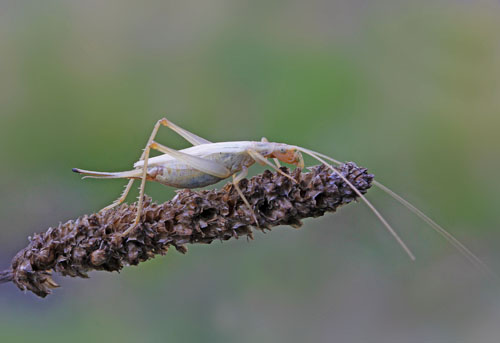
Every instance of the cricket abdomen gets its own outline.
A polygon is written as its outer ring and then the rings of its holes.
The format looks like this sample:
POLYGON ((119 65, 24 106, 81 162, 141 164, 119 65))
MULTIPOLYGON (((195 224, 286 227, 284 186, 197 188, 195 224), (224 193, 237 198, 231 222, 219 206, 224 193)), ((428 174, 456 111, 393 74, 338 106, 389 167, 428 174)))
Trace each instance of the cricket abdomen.
MULTIPOLYGON (((205 173, 196 169, 184 162, 170 158, 148 166, 147 180, 155 181, 171 187, 180 188, 196 188, 203 187, 214 184, 224 179, 220 177, 205 173)), ((229 173, 227 177, 242 170, 242 168, 252 165, 254 161, 251 157, 244 153, 220 152, 209 154, 205 154, 199 157, 216 162, 228 169, 229 173)), ((140 167, 140 163, 136 163, 134 167, 140 167)))
POLYGON ((148 168, 148 180, 155 181, 171 187, 180 188, 199 188, 214 184, 222 180, 222 178, 216 177, 191 168, 172 168, 159 165, 148 168))

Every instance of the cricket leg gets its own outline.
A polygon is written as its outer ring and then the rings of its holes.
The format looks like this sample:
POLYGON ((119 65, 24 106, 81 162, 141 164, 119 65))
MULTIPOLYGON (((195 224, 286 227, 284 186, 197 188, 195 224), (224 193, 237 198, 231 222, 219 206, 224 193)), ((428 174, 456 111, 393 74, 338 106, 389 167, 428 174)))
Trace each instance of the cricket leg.
POLYGON ((128 235, 132 230, 136 228, 140 220, 143 208, 143 201, 147 176, 148 164, 149 156, 151 149, 154 149, 169 155, 192 166, 192 167, 205 173, 219 177, 224 179, 230 176, 231 172, 224 166, 214 161, 205 159, 178 151, 162 145, 153 141, 145 148, 143 159, 144 163, 142 167, 143 171, 141 179, 140 192, 137 208, 136 218, 134 222, 127 230, 122 233, 122 237, 128 235))
POLYGON ((153 141, 150 147, 163 153, 171 156, 178 160, 183 162, 189 165, 195 169, 203 172, 220 178, 225 179, 232 175, 231 171, 224 166, 224 165, 214 161, 188 154, 176 150, 165 146, 153 141))
POLYGON ((213 142, 211 142, 188 131, 176 125, 170 121, 165 118, 162 119, 163 123, 162 124, 171 129, 175 132, 181 136, 193 145, 209 144, 213 142))
POLYGON ((134 179, 130 179, 127 184, 124 190, 119 198, 117 199, 111 204, 101 209, 100 211, 105 211, 113 208, 119 205, 124 202, 133 185, 134 181, 134 179))
MULTIPOLYGON (((186 130, 181 128, 165 118, 161 118, 155 125, 152 133, 148 141, 147 147, 152 143, 156 136, 160 126, 161 125, 168 127, 194 145, 209 144, 211 142, 190 132, 186 130)), ((114 202, 110 205, 101 210, 107 210, 112 208, 124 202, 134 183, 134 179, 131 179, 126 186, 121 196, 114 202)), ((146 151, 145 148, 139 160, 140 161, 144 159, 146 151)))
MULTIPOLYGON (((143 160, 144 159, 146 155, 146 151, 156 136, 161 125, 167 126, 168 122, 167 118, 163 118, 156 123, 146 145, 146 147, 143 151, 139 160, 143 160)), ((124 202, 127 196, 131 189, 135 179, 131 179, 127 184, 124 191, 122 193, 120 197, 111 204, 102 209, 101 211, 103 211, 111 209, 119 205, 124 202)))
POLYGON ((250 211, 253 219, 257 227, 260 227, 254 211, 248 201, 239 187, 239 182, 246 177, 248 173, 248 170, 245 166, 241 171, 241 172, 237 174, 233 174, 233 179, 232 183, 234 187, 245 204, 250 211))
MULTIPOLYGON (((279 168, 281 167, 281 165, 278 159, 277 158, 273 158, 273 160, 276 166, 279 168)), ((262 137, 261 142, 269 143, 268 139, 266 137, 262 137)))
POLYGON ((148 164, 149 156, 151 148, 151 144, 149 144, 144 151, 142 158, 143 158, 144 162, 140 188, 140 193, 137 206, 136 215, 134 222, 129 228, 122 233, 122 236, 127 236, 132 230, 136 228, 140 220, 142 214, 145 186, 147 176, 148 164))
POLYGON ((292 181, 296 183, 298 182, 291 176, 285 173, 277 167, 270 162, 262 155, 258 152, 252 149, 248 149, 247 152, 256 162, 262 165, 267 165, 269 166, 277 172, 282 175, 288 178, 292 181))

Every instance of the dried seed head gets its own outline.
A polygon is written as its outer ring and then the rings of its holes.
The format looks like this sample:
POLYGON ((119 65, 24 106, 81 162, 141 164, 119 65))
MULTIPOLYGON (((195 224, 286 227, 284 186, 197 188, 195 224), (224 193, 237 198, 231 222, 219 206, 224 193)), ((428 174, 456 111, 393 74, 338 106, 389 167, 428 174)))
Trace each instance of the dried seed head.
MULTIPOLYGON (((250 210, 245 205, 234 188, 229 184, 219 190, 200 191, 180 190, 173 199, 162 204, 152 203, 150 198, 146 198, 139 226, 125 238, 121 234, 134 222, 137 204, 123 205, 117 208, 81 217, 67 222, 40 234, 35 234, 30 240, 30 244, 15 256, 10 270, 0 273, 0 283, 13 281, 21 290, 29 290, 41 297, 48 295, 57 285, 51 278, 52 271, 71 277, 88 277, 87 272, 94 270, 118 271, 126 265, 136 265, 159 254, 165 254, 170 246, 182 253, 187 252, 186 243, 210 243, 215 239, 224 240, 246 236, 252 239, 252 230, 270 230, 273 226, 284 225, 300 227, 302 218, 322 216, 326 212, 334 212, 340 206, 351 202, 358 197, 339 176, 324 166, 315 166, 307 174, 296 168, 290 175, 298 182, 293 182, 282 175, 267 171, 248 180, 242 180, 239 185, 257 217, 260 228, 255 228, 250 210)), ((367 173, 366 169, 357 167, 354 163, 345 163, 337 170, 363 194, 370 188, 373 175, 367 173)), ((291 173, 287 168, 281 168, 286 173, 291 173)))

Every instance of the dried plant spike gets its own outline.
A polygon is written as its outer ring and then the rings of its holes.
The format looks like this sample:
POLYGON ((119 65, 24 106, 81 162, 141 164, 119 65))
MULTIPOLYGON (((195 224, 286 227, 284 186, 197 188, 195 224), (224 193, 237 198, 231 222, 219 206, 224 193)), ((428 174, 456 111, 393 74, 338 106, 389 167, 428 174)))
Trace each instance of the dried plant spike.
POLYGON ((233 185, 229 184, 219 190, 206 190, 200 191, 180 190, 173 199, 162 204, 153 203, 149 197, 144 200, 144 210, 136 230, 126 237, 121 234, 134 222, 137 203, 117 207, 69 221, 30 238, 30 244, 15 256, 9 270, 0 273, 0 283, 12 281, 19 289, 30 291, 41 297, 47 296, 57 285, 51 278, 52 272, 74 277, 88 277, 87 273, 93 270, 118 271, 127 265, 136 265, 159 254, 164 255, 171 246, 183 253, 187 252, 186 243, 210 243, 214 240, 227 240, 244 236, 251 238, 255 230, 268 230, 279 225, 301 226, 301 219, 321 216, 328 212, 335 212, 339 206, 352 202, 359 197, 350 186, 350 182, 362 195, 371 187, 373 176, 350 161, 338 167, 335 172, 323 165, 310 168, 310 172, 303 172, 298 168, 291 172, 286 168, 281 168, 284 173, 292 176, 295 182, 279 173, 267 171, 248 180, 244 179, 238 183, 251 208, 244 203, 233 185), (256 228, 252 211, 260 224, 256 228))

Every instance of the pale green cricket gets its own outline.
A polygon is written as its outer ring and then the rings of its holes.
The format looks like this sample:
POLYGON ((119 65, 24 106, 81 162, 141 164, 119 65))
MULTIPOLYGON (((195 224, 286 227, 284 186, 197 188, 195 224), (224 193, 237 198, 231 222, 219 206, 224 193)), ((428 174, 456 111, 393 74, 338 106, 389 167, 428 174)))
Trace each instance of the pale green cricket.
MULTIPOLYGON (((298 146, 281 143, 270 142, 264 138, 260 141, 211 142, 188 131, 163 118, 156 123, 146 146, 138 162, 134 163, 134 169, 122 172, 100 172, 77 169, 72 170, 77 173, 86 174, 86 177, 110 179, 121 178, 130 179, 119 199, 101 210, 108 210, 124 202, 135 180, 141 179, 140 192, 135 222, 121 235, 125 236, 138 226, 142 212, 144 193, 146 180, 159 182, 165 185, 177 188, 198 188, 214 184, 224 179, 232 177, 232 183, 242 199, 251 212, 255 225, 259 226, 257 218, 250 205, 238 186, 239 181, 246 177, 249 167, 255 163, 269 166, 281 174, 296 182, 292 177, 279 169, 279 161, 304 168, 304 161, 302 153, 306 154, 317 160, 341 177, 373 212, 396 240, 413 261, 415 256, 388 222, 363 194, 357 189, 327 161, 340 165, 339 161, 323 154, 298 146), (168 127, 177 133, 194 146, 178 151, 153 141, 161 125, 168 127), (150 149, 161 151, 163 155, 150 158, 150 149), (267 160, 274 159, 275 165, 267 160)), ((379 182, 373 180, 374 184, 423 220, 457 249, 477 267, 493 275, 493 273, 479 258, 453 236, 420 210, 403 198, 379 182)))

